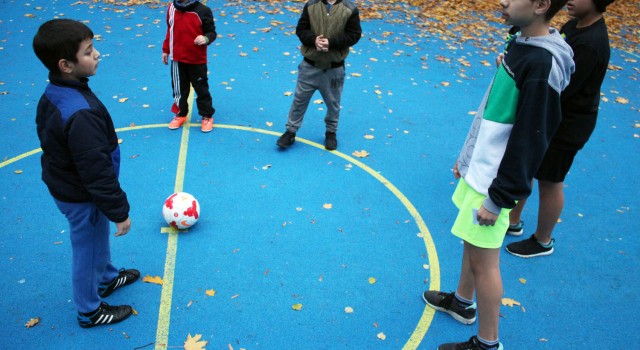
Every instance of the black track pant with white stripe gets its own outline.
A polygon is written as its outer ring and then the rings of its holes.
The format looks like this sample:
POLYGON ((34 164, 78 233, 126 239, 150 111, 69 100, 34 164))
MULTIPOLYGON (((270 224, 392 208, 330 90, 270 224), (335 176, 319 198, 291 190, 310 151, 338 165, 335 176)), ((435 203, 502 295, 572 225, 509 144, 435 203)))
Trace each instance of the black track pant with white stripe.
POLYGON ((174 102, 173 112, 180 116, 185 116, 189 113, 188 100, 190 92, 190 86, 192 85, 196 94, 196 103, 198 110, 198 114, 202 116, 209 117, 216 113, 212 105, 212 98, 209 89, 206 64, 190 64, 174 61, 171 62, 171 73, 174 102))

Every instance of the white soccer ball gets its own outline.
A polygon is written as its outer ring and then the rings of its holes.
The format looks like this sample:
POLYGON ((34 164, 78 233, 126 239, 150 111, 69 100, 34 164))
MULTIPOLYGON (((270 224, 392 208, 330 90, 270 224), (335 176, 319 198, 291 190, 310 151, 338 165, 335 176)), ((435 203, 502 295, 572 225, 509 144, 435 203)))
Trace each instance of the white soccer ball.
POLYGON ((198 221, 200 214, 200 207, 198 201, 191 194, 184 192, 179 192, 173 194, 166 199, 163 206, 162 214, 167 224, 178 229, 185 229, 191 227, 198 221))

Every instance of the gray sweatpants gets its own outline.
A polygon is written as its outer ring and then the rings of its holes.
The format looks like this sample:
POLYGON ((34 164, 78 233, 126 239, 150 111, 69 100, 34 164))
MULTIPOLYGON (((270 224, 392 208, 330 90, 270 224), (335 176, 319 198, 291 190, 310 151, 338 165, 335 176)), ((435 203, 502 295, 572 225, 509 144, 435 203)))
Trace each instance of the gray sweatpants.
POLYGON ((287 131, 297 132, 301 125, 310 101, 316 90, 319 91, 327 107, 327 112, 325 117, 326 131, 331 132, 337 132, 340 109, 340 101, 344 83, 345 73, 345 66, 325 70, 317 68, 303 60, 298 67, 298 79, 294 99, 290 109, 286 126, 287 131))

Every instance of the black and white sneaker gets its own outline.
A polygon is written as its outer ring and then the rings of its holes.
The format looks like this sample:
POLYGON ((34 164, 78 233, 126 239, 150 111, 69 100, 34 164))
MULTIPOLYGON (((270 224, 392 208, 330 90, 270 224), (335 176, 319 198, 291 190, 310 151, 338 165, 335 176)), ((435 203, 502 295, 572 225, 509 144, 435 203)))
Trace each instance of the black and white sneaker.
POLYGON ((517 224, 516 225, 512 225, 510 224, 508 228, 506 233, 509 235, 514 236, 521 236, 523 233, 523 229, 524 223, 525 222, 521 221, 517 224))
POLYGON ((464 324, 471 324, 475 322, 476 318, 476 302, 467 307, 460 306, 456 300, 453 292, 449 293, 437 291, 425 291, 423 294, 423 300, 431 307, 439 311, 445 312, 451 315, 456 320, 464 324))
POLYGON ((506 250, 513 255, 523 258, 529 258, 533 257, 544 256, 552 254, 554 250, 553 246, 554 246, 555 239, 552 238, 548 246, 546 247, 541 244, 536 238, 535 235, 531 235, 531 237, 527 239, 520 241, 511 243, 506 246, 506 250))
POLYGON ((103 301, 98 309, 89 313, 78 313, 77 319, 81 328, 89 328, 101 325, 112 324, 122 321, 129 317, 133 312, 132 306, 127 305, 111 306, 103 301))
POLYGON ((135 269, 119 269, 119 275, 113 280, 107 284, 103 284, 98 287, 98 293, 100 297, 104 298, 110 295, 114 291, 118 288, 132 283, 136 281, 140 276, 140 272, 135 269))
POLYGON ((282 148, 287 148, 292 145, 295 141, 296 133, 287 130, 284 134, 281 135, 277 141, 277 145, 282 148))

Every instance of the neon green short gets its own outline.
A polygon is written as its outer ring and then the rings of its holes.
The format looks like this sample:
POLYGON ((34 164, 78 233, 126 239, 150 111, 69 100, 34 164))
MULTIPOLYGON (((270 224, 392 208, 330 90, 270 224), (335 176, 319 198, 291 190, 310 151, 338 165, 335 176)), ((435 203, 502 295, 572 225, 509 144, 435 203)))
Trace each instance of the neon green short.
POLYGON ((503 208, 494 226, 481 226, 474 223, 474 209, 479 209, 486 197, 473 189, 461 178, 452 197, 454 204, 458 207, 459 211, 458 215, 451 230, 454 235, 477 247, 486 248, 501 248, 509 224, 509 214, 511 210, 503 208))

